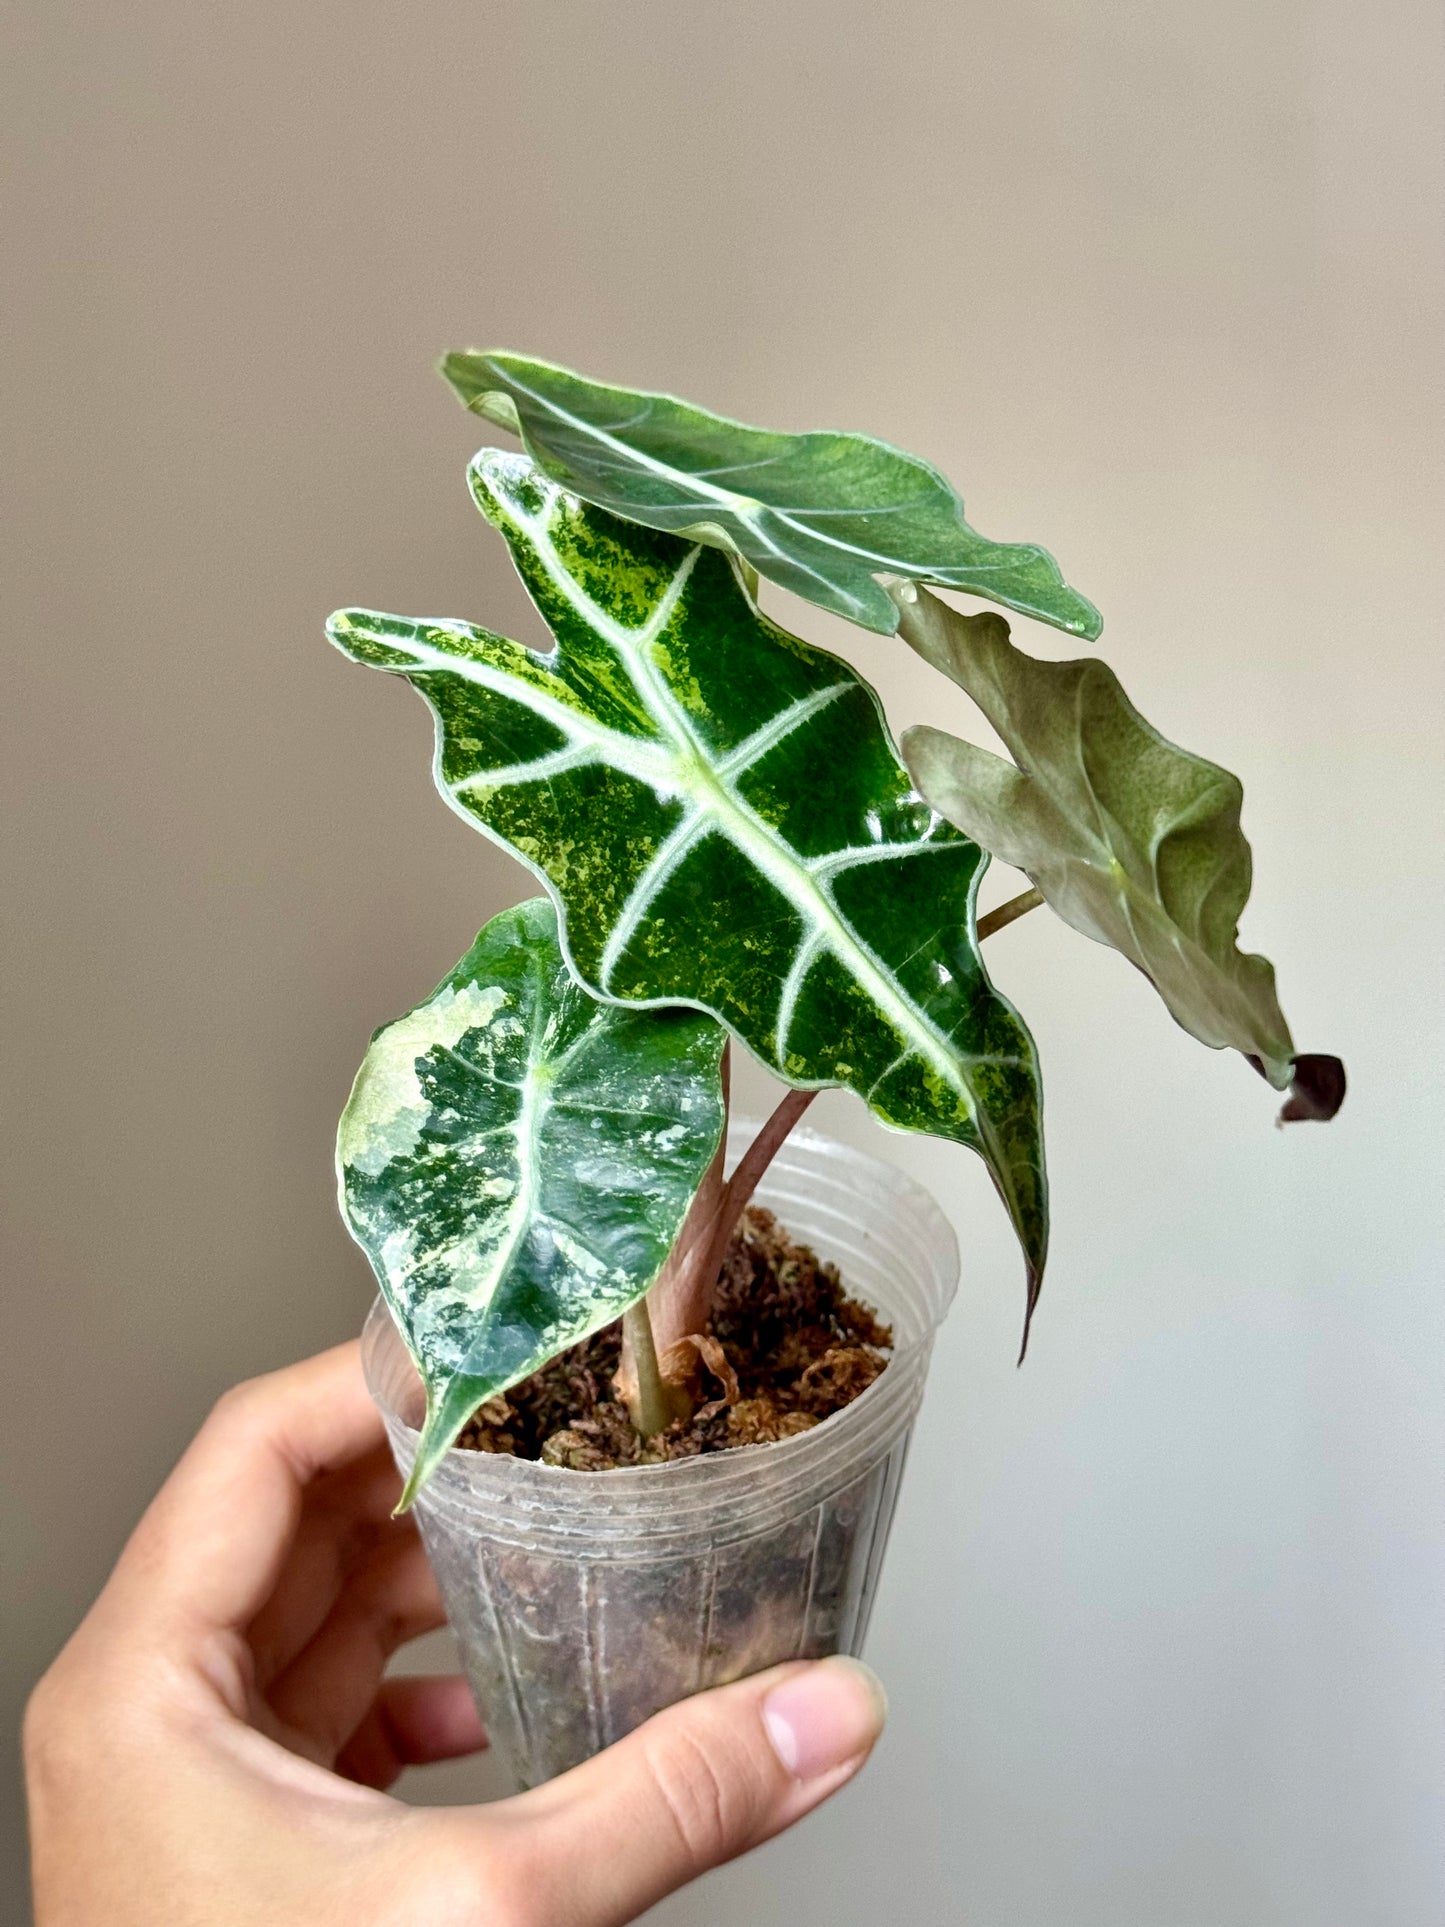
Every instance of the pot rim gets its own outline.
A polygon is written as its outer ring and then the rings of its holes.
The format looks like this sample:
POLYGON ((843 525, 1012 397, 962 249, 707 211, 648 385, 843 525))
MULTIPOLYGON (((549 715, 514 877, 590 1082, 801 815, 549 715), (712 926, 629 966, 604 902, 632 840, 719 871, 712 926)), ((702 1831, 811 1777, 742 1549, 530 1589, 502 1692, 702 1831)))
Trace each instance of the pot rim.
MULTIPOLYGON (((925 1366, 938 1328, 955 1297, 961 1263, 957 1234, 931 1192, 896 1166, 821 1132, 805 1128, 793 1131, 759 1189, 759 1199, 791 1153, 821 1160, 843 1156, 854 1166, 863 1166, 909 1205, 909 1215, 933 1243, 940 1287, 923 1328, 890 1353, 886 1368, 853 1401, 807 1430, 778 1441, 756 1443, 659 1463, 588 1471, 504 1454, 477 1453, 451 1446, 441 1464, 465 1468, 474 1476, 484 1469, 499 1482, 576 1493, 588 1487, 603 1504, 609 1490, 617 1500, 684 1475, 695 1483, 737 1474, 766 1454, 768 1465, 781 1474, 801 1456, 815 1457, 871 1418, 880 1402, 903 1394, 920 1360, 925 1366)), ((405 1356, 405 1343, 382 1295, 377 1293, 362 1329, 362 1360, 368 1389, 393 1432, 402 1434, 413 1449, 421 1434, 382 1385, 378 1355, 387 1344, 399 1346, 405 1356)), ((747 1148, 761 1121, 733 1115, 728 1125, 729 1152, 747 1148)), ((419 1384, 413 1362, 407 1357, 412 1383, 419 1384)))

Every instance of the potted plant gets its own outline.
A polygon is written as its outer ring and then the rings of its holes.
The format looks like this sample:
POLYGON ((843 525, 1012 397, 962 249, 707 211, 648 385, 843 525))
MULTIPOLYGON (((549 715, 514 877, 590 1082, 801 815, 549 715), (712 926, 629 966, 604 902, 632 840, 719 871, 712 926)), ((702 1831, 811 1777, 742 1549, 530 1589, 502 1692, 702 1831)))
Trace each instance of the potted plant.
POLYGON ((886 1127, 942 1136, 982 1156, 1021 1241, 1027 1284, 1024 1344, 1043 1274, 1049 1232, 1038 1069, 1030 1032, 984 971, 980 941, 1041 902, 1140 967, 1178 1021, 1208 1046, 1238 1050, 1285 1098, 1281 1120, 1332 1116, 1345 1092, 1338 1059, 1295 1053, 1267 961, 1237 948, 1251 871, 1236 778, 1158 735, 1100 661, 1039 661, 1016 648, 999 613, 963 613, 931 591, 958 590, 1092 639, 1100 618, 1041 549, 978 536, 950 484, 925 462, 860 434, 773 434, 511 354, 449 355, 442 370, 467 407, 521 439, 523 453, 483 448, 468 479, 555 639, 547 655, 470 624, 343 611, 328 630, 346 656, 411 680, 436 718, 436 780, 446 802, 531 869, 547 893, 493 919, 435 993, 373 1037, 338 1131, 341 1206, 381 1285, 366 1362, 479 1699, 524 1782, 557 1773, 683 1694, 789 1657, 859 1649, 932 1340, 957 1276, 952 1234, 935 1204, 895 1171, 794 1129, 817 1089, 851 1088, 886 1127), (975 699, 1013 760, 921 725, 893 744, 874 690, 842 660, 789 634, 758 608, 760 575, 883 637, 895 634, 975 699), (753 1052, 789 1089, 756 1131, 728 1122, 728 1039, 753 1052), (1026 871, 1034 887, 982 919, 975 898, 990 854, 1026 871))

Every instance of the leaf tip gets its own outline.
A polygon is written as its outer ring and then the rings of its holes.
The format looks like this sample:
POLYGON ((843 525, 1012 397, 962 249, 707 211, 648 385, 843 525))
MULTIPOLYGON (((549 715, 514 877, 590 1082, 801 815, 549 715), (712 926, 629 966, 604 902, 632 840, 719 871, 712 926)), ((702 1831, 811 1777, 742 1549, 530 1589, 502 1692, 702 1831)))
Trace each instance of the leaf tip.
MULTIPOLYGON (((1291 1061, 1287 1096, 1276 1118, 1277 1128, 1298 1121, 1329 1121, 1339 1112, 1346 1094, 1348 1084, 1342 1059, 1330 1054, 1306 1053, 1295 1056, 1291 1061)), ((1262 1059, 1251 1052, 1246 1059, 1258 1073, 1269 1081, 1269 1073, 1262 1059)))
POLYGON ((334 612, 325 620, 324 631, 327 641, 350 660, 357 660, 357 645, 355 633, 358 627, 355 611, 343 609, 334 612))
POLYGON ((1087 598, 1073 591, 1080 612, 1068 626, 1069 631, 1086 641, 1093 642, 1101 636, 1104 626, 1102 614, 1087 598))
POLYGON ((435 363, 436 371, 447 384, 463 407, 520 437, 520 424, 514 401, 498 387, 500 377, 494 370, 494 364, 506 351, 446 351, 435 363))
POLYGON ((1296 1057, 1293 1061, 1290 1091, 1277 1119, 1280 1126, 1297 1121, 1328 1121, 1337 1114, 1345 1098, 1347 1086, 1345 1069, 1341 1059, 1330 1054, 1308 1053, 1296 1057))
POLYGON ((1016 1362, 1016 1369, 1022 1366, 1027 1354, 1035 1312, 1040 1298, 1042 1283, 1042 1265, 1030 1258, 1027 1262, 1027 1301, 1020 1348, 1016 1362))
POLYGON ((437 1424, 438 1414, 429 1408, 412 1464, 392 1516, 401 1516, 410 1510, 423 1489, 435 1474, 462 1427, 460 1423, 453 1424, 450 1420, 444 1425, 437 1424))
POLYGON ((470 410, 475 389, 475 382, 471 375, 472 368, 481 357, 473 350, 460 351, 448 351, 439 356, 433 364, 435 371, 448 386, 461 404, 470 410))

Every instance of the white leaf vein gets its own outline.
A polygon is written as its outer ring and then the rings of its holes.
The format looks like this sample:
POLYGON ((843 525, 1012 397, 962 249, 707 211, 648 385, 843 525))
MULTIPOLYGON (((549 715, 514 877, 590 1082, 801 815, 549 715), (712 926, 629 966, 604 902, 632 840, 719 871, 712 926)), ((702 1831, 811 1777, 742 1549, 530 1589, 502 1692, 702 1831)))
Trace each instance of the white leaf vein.
MULTIPOLYGON (((742 765, 724 777, 697 736, 691 719, 663 677, 650 651, 675 614, 700 551, 690 549, 645 624, 629 628, 596 602, 567 570, 551 537, 550 524, 564 493, 556 484, 547 483, 542 514, 531 515, 512 507, 511 516, 528 539, 546 576, 588 627, 611 642, 671 753, 671 787, 694 798, 698 821, 675 827, 665 865, 654 858, 617 919, 626 933, 611 932, 605 954, 609 977, 662 885, 691 847, 704 819, 731 841, 801 916, 806 929, 799 948, 812 948, 809 967, 824 946, 839 959, 899 1035, 944 1078, 976 1120, 979 1109, 955 1044, 901 988, 884 962, 841 913, 826 884, 749 804, 736 787, 742 765)), ((795 957, 789 980, 796 974, 798 992, 806 975, 795 957)))

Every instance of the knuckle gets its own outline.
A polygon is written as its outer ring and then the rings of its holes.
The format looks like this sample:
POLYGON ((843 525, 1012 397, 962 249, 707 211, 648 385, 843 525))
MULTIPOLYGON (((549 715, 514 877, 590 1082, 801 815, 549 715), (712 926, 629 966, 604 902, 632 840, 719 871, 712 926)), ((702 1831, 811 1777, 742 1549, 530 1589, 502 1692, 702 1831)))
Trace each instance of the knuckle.
POLYGON ((661 1806, 667 1815, 690 1862, 699 1866, 713 1865, 747 1844, 762 1824, 769 1798, 768 1783, 748 1748, 727 1730, 711 1724, 700 1729, 681 1723, 658 1732, 644 1754, 661 1806))

